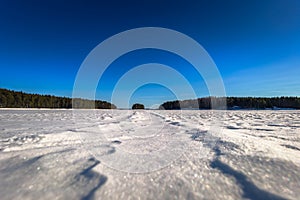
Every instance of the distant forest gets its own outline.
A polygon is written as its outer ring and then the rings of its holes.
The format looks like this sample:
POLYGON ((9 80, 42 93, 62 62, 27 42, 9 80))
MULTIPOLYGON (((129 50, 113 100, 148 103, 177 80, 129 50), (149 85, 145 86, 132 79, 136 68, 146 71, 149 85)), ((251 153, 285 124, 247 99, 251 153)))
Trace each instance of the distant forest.
POLYGON ((211 109, 212 101, 216 105, 216 109, 225 109, 217 106, 223 104, 219 103, 223 101, 227 102, 227 109, 270 109, 285 108, 300 109, 300 97, 274 97, 270 98, 258 97, 225 97, 227 98, 221 97, 206 97, 204 98, 200 98, 191 100, 175 101, 169 101, 164 103, 160 105, 160 109, 172 110, 177 109, 211 109))
POLYGON ((80 108, 89 109, 93 108, 100 109, 114 109, 117 107, 109 102, 97 100, 96 101, 84 99, 76 98, 58 97, 49 95, 31 94, 20 92, 18 92, 0 88, 0 108, 57 108, 80 108))
MULTIPOLYGON (((172 110, 179 109, 212 109, 212 101, 214 104, 216 109, 224 109, 223 107, 219 106, 225 101, 228 109, 270 109, 285 108, 300 109, 300 97, 273 97, 271 98, 257 97, 205 97, 204 98, 192 99, 194 100, 170 101, 166 102, 160 105, 160 109, 172 110)), ((92 108, 101 109, 116 109, 117 107, 109 102, 97 100, 96 101, 84 99, 76 98, 60 97, 48 95, 30 94, 22 92, 18 92, 0 88, 0 108, 68 108, 75 108, 94 109, 92 108)))

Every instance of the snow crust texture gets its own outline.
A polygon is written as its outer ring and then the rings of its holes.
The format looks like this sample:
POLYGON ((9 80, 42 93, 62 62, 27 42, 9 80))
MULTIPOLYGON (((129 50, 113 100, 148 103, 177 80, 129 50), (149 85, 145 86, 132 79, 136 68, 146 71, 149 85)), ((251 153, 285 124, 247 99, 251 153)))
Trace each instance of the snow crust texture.
POLYGON ((300 199, 300 112, 295 110, 237 111, 185 110, 181 111, 147 110, 130 111, 124 110, 43 110, 1 109, 0 114, 0 199, 139 199, 300 199))

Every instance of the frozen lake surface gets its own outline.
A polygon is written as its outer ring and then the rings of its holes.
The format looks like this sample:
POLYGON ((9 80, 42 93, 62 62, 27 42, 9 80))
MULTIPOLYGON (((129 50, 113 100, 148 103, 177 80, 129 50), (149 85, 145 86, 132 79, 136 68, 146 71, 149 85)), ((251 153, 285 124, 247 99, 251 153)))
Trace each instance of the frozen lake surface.
POLYGON ((92 110, 37 110, 4 109, 0 111, 0 199, 7 199, 300 199, 300 111, 204 111, 162 111, 92 110))

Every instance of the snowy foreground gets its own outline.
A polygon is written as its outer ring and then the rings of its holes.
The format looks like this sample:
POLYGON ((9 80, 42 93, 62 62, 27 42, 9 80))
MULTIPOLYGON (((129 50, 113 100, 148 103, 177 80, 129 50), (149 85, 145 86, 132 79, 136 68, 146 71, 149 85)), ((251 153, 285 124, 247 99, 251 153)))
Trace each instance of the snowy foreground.
POLYGON ((1 109, 0 114, 0 199, 188 199, 300 199, 300 111, 162 111, 90 110, 17 110, 1 109))

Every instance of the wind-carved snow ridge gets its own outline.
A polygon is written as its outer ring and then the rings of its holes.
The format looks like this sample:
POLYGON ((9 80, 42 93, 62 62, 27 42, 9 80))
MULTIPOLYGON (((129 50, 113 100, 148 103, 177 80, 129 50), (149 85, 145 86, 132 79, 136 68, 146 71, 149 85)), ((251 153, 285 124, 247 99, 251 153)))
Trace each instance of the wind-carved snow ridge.
POLYGON ((23 157, 17 156, 1 160, 0 174, 1 182, 1 199, 25 199, 23 198, 35 199, 39 198, 48 199, 58 198, 59 199, 91 199, 93 196, 95 191, 105 184, 107 177, 93 170, 94 167, 101 163, 93 158, 76 160, 75 162, 69 162, 70 158, 65 158, 66 155, 70 156, 70 153, 74 150, 64 150, 62 151, 53 152, 33 157, 23 157), (64 162, 57 163, 58 160, 64 160, 64 162))
MULTIPOLYGON (((282 197, 271 193, 262 189, 261 189, 257 186, 242 172, 233 168, 228 164, 221 159, 222 156, 225 156, 236 150, 241 151, 240 147, 236 144, 231 142, 224 141, 219 139, 217 143, 212 149, 214 151, 215 157, 210 163, 210 166, 214 169, 216 169, 226 176, 232 177, 235 181, 242 191, 242 197, 246 198, 247 199, 275 199, 273 200, 286 199, 282 197)), ((201 140, 198 139, 204 134, 197 134, 192 136, 192 138, 198 141, 203 141, 205 145, 207 145, 205 141, 200 139, 201 140)), ((208 144, 209 148, 211 148, 210 144, 209 146, 208 144)))
POLYGON ((140 199, 280 199, 297 199, 300 195, 300 111, 217 111, 202 110, 198 111, 136 110, 132 111, 120 110, 79 110, 75 114, 70 110, 0 110, 0 199, 35 199, 39 198, 48 199, 140 199))

